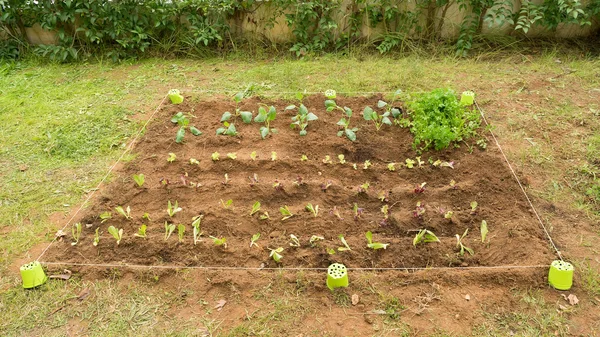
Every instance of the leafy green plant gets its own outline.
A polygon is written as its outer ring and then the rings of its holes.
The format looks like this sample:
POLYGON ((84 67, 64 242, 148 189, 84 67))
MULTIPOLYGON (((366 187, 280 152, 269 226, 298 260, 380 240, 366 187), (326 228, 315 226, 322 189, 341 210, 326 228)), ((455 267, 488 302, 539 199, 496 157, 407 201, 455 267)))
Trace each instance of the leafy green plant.
POLYGON ((363 170, 367 170, 368 168, 372 166, 372 164, 370 160, 365 160, 365 162, 363 164, 363 170))
MULTIPOLYGON (((386 111, 381 114, 379 114, 369 106, 364 108, 363 115, 364 120, 369 121, 373 121, 376 127, 376 130, 379 131, 383 125, 392 125, 392 122, 389 117, 391 116, 390 112, 386 111)), ((382 101, 378 101, 386 104, 388 104, 382 101)), ((378 107, 380 105, 378 102, 378 107)))
POLYGON ((463 234, 464 235, 460 236, 457 234, 455 235, 457 239, 457 249, 459 249, 459 254, 460 256, 464 256, 464 252, 467 251, 470 255, 474 255, 474 251, 470 248, 465 246, 462 241, 464 238, 468 233, 468 227, 463 234))
POLYGON ((290 246, 295 247, 300 247, 301 245, 299 240, 298 237, 293 234, 290 234, 290 240, 291 238, 290 246))
POLYGON ((117 206, 115 209, 117 212, 127 219, 130 220, 132 219, 130 206, 126 206, 128 207, 125 209, 121 206, 117 206))
POLYGON ((258 248, 260 248, 258 244, 256 243, 259 239, 260 237, 260 233, 257 233, 252 236, 250 244, 250 248, 253 248, 251 247, 256 246, 258 248))
POLYGON ((93 246, 98 246, 100 239, 99 228, 100 227, 96 228, 93 242, 93 246))
POLYGON ((319 206, 317 205, 313 207, 314 206, 310 203, 308 203, 305 208, 312 213, 314 217, 317 217, 318 215, 319 210, 319 206))
POLYGON ((182 211, 182 208, 178 206, 178 201, 175 201, 175 203, 173 205, 169 199, 168 203, 167 214, 171 217, 172 217, 177 213, 182 211))
POLYGON ((258 176, 255 172, 253 175, 254 176, 248 177, 250 181, 250 186, 252 187, 257 184, 258 184, 259 180, 258 181, 258 176))
POLYGON ((338 206, 334 206, 331 212, 332 216, 333 215, 340 220, 343 220, 343 218, 340 213, 339 209, 336 207, 338 206))
POLYGON ((345 247, 338 247, 337 250, 341 252, 346 251, 350 251, 351 249, 347 242, 342 234, 341 233, 338 237, 341 241, 344 246, 345 247))
POLYGON ((237 153, 233 152, 235 153, 227 153, 227 157, 233 160, 236 160, 237 158, 237 153))
POLYGON ((178 226, 178 235, 179 243, 183 243, 184 241, 184 234, 186 229, 185 226, 186 225, 180 224, 178 226))
POLYGON ((74 240, 75 241, 70 244, 73 246, 77 245, 79 241, 81 235, 82 227, 81 223, 78 222, 78 223, 73 224, 72 229, 72 236, 74 240))
POLYGON ((269 213, 265 211, 264 213, 259 216, 259 219, 264 220, 269 220, 270 218, 269 213))
POLYGON ((115 238, 117 245, 119 245, 121 240, 122 240, 123 234, 123 229, 118 229, 113 226, 109 226, 108 231, 113 237, 114 238, 115 238))
POLYGON ((103 223, 107 221, 112 218, 112 216, 111 212, 105 211, 99 215, 100 220, 101 218, 101 223, 103 223))
POLYGON ((136 184, 140 187, 142 187, 145 181, 145 175, 143 174, 134 174, 132 177, 136 184))
POLYGON ((168 162, 171 163, 175 161, 176 159, 176 154, 171 152, 170 154, 169 152, 169 157, 167 159, 168 162))
POLYGON ((343 154, 339 154, 338 157, 339 163, 343 165, 344 164, 346 163, 345 156, 343 154))
POLYGON ((272 249, 269 248, 270 252, 270 254, 269 256, 273 258, 274 261, 279 263, 283 257, 280 253, 283 252, 284 248, 282 247, 278 247, 280 248, 272 249))
MULTIPOLYGON (((293 129, 297 127, 300 129, 299 134, 304 137, 307 133, 306 129, 310 121, 318 120, 318 117, 313 113, 308 111, 308 110, 302 103, 298 108, 298 113, 292 117, 292 122, 290 126, 293 129)), ((285 110, 291 110, 296 109, 296 105, 291 105, 287 107, 286 106, 285 110)))
POLYGON ((375 242, 372 241, 372 233, 373 232, 369 231, 365 233, 366 238, 368 242, 367 247, 375 250, 380 249, 386 249, 389 244, 386 244, 375 242))
POLYGON ((198 136, 203 133, 194 126, 189 126, 190 120, 183 112, 179 112, 172 117, 171 122, 178 124, 180 128, 178 130, 176 136, 176 143, 182 143, 184 139, 185 135, 186 127, 194 136, 198 136))
POLYGON ((193 242, 195 246, 200 241, 199 237, 203 234, 200 227, 201 226, 201 222, 203 218, 203 215, 199 215, 192 218, 193 236, 193 242))
POLYGON ((332 186, 332 182, 333 181, 329 180, 326 182, 321 184, 320 187, 323 192, 326 192, 328 188, 332 186))
POLYGON ((211 154, 211 158, 213 162, 218 161, 220 157, 220 156, 219 152, 214 152, 211 154))
POLYGON ((228 121, 232 118, 230 117, 236 117, 240 116, 243 122, 247 124, 251 123, 252 119, 252 112, 248 111, 242 111, 240 107, 240 103, 241 103, 245 95, 245 92, 241 91, 243 92, 239 92, 235 95, 234 95, 233 99, 236 105, 235 110, 235 114, 231 114, 230 112, 226 112, 222 115, 221 122, 228 121))
POLYGON ((261 207, 261 203, 258 201, 257 201, 253 204, 252 209, 250 213, 251 216, 258 212, 259 211, 261 207))
POLYGON ((351 109, 347 107, 343 107, 338 106, 334 99, 329 99, 325 101, 325 107, 328 112, 332 111, 336 109, 342 111, 342 118, 338 121, 336 125, 337 125, 342 129, 336 134, 340 137, 345 135, 349 140, 354 141, 356 140, 356 133, 359 129, 355 127, 353 128, 350 127, 350 121, 353 113, 351 109))
POLYGON ((223 199, 220 199, 220 201, 224 209, 228 209, 231 208, 233 201, 232 199, 226 200, 228 201, 223 201, 223 199))
POLYGON ((420 243, 440 242, 439 238, 431 231, 429 230, 423 229, 418 232, 413 240, 413 245, 415 246, 420 243))
POLYGON ((208 236, 213 240, 213 244, 216 246, 222 246, 223 248, 227 248, 227 244, 226 239, 225 237, 221 238, 219 238, 212 236, 208 236))
POLYGON ((453 211, 449 210, 450 211, 446 211, 443 215, 445 219, 451 219, 453 216, 453 211))
POLYGON ((395 163, 391 162, 393 163, 388 163, 387 168, 390 171, 394 171, 396 170, 395 163))
POLYGON ((258 156, 256 151, 254 151, 250 153, 250 156, 251 160, 255 161, 256 160, 258 156))
POLYGON ((165 220, 165 228, 164 241, 167 241, 174 231, 175 231, 176 227, 174 224, 168 224, 165 220))
POLYGON ((300 160, 303 161, 308 161, 308 157, 304 154, 302 155, 300 160))
POLYGON ((480 227, 481 237, 482 243, 485 242, 488 233, 488 229, 487 222, 486 220, 482 220, 480 227))
POLYGON ((282 208, 281 206, 279 210, 283 217, 281 220, 283 221, 292 217, 294 214, 289 211, 288 206, 283 206, 282 208))
POLYGON ((266 106, 260 106, 258 110, 258 115, 254 119, 254 121, 260 123, 264 123, 264 125, 260 127, 260 134, 263 140, 270 134, 278 132, 275 128, 271 128, 271 122, 275 120, 276 116, 276 110, 274 106, 269 106, 267 112, 266 106))
POLYGON ((408 169, 412 169, 414 167, 415 161, 409 158, 408 158, 405 160, 406 166, 408 169))
POLYGON ((144 224, 142 224, 138 231, 134 236, 142 238, 146 238, 147 237, 146 234, 147 226, 144 224))
POLYGON ((333 164, 333 163, 330 156, 328 155, 326 155, 324 159, 321 161, 325 164, 333 164))
POLYGON ((416 184, 414 191, 415 194, 421 194, 425 192, 425 187, 427 183, 425 182, 422 183, 417 185, 416 184))
POLYGON ((222 120, 224 119, 222 117, 221 122, 224 125, 216 130, 216 135, 223 135, 234 136, 238 135, 238 133, 234 123, 230 123, 226 121, 222 120))
POLYGON ((273 186, 274 189, 278 191, 284 191, 284 188, 283 183, 278 180, 275 180, 272 186, 273 186))
POLYGON ((229 183, 230 179, 227 173, 225 173, 224 176, 224 182, 223 180, 222 185, 227 185, 229 183))
POLYGON ((369 182, 365 182, 357 188, 357 193, 367 193, 368 190, 370 186, 369 182))

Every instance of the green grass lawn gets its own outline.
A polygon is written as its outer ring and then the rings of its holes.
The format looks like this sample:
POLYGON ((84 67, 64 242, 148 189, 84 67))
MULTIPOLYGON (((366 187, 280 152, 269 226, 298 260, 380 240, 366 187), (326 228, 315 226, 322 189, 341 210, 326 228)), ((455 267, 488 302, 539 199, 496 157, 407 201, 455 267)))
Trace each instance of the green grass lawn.
MULTIPOLYGON (((562 224, 560 215, 547 211, 544 216, 556 233, 563 235, 562 247, 583 269, 581 284, 589 298, 571 312, 555 317, 557 306, 544 300, 544 294, 528 294, 525 289, 515 295, 523 304, 510 313, 482 311, 479 326, 473 327, 472 334, 505 336, 512 331, 524 336, 569 335, 569 327, 579 327, 579 317, 593 317, 585 308, 599 310, 591 304, 600 297, 598 257, 599 228, 590 224, 597 223, 600 206, 600 59, 566 59, 562 55, 549 54, 542 56, 519 56, 491 61, 444 59, 367 57, 361 60, 331 56, 308 60, 277 60, 241 61, 236 59, 180 60, 150 60, 116 65, 106 64, 53 65, 30 62, 0 65, 0 265, 0 336, 40 335, 58 336, 67 335, 67 327, 76 327, 90 335, 118 336, 131 335, 171 335, 176 336, 221 334, 244 335, 275 335, 294 321, 299 305, 277 302, 273 292, 266 300, 288 317, 279 318, 260 313, 243 326, 229 326, 205 317, 199 318, 205 328, 200 333, 194 321, 176 317, 169 308, 178 307, 171 296, 185 291, 185 287, 178 289, 146 288, 145 283, 124 284, 108 276, 92 283, 76 277, 67 282, 52 281, 40 291, 22 291, 15 261, 28 261, 38 257, 27 252, 34 246, 51 240, 64 221, 51 223, 50 215, 57 219, 81 203, 123 151, 127 143, 171 87, 197 99, 209 96, 206 90, 228 93, 249 89, 258 95, 290 97, 297 91, 322 91, 332 88, 339 92, 404 90, 410 92, 449 86, 459 92, 470 89, 477 93, 519 173, 529 177, 530 191, 538 200, 562 205, 584 225, 585 231, 572 232, 562 224), (74 298, 85 288, 94 290, 93 300, 81 303, 74 298), (529 323, 519 329, 518 320, 529 323)), ((600 326, 596 323, 588 326, 584 333, 592 336, 600 332, 600 326)), ((384 326, 379 332, 399 333, 405 327, 384 326)), ((293 300, 302 303, 301 297, 290 295, 293 300)), ((310 315, 309 307, 299 315, 310 315)))

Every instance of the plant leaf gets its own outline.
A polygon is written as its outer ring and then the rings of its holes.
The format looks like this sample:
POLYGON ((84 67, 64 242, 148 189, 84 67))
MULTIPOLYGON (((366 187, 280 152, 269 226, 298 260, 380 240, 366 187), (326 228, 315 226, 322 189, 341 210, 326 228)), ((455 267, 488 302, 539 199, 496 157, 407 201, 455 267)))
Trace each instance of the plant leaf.
POLYGON ((191 133, 195 136, 198 136, 202 134, 202 132, 200 130, 193 126, 190 126, 189 129, 191 133))
POLYGON ((364 108, 363 114, 363 118, 368 121, 373 119, 372 117, 374 112, 372 108, 368 106, 364 108))
POLYGON ((348 139, 352 141, 354 141, 356 140, 356 136, 355 132, 350 129, 345 129, 345 133, 348 139))
POLYGON ((233 115, 229 112, 225 112, 224 114, 223 112, 222 118, 221 116, 220 122, 228 121, 232 116, 233 115))
POLYGON ((176 142, 178 143, 182 143, 185 135, 185 129, 184 127, 180 127, 176 135, 176 142))
POLYGON ((389 104, 384 101, 380 100, 379 100, 377 104, 378 109, 379 108, 382 108, 388 105, 389 104))
POLYGON ((248 111, 241 111, 240 114, 241 117, 243 122, 247 124, 251 123, 253 115, 252 116, 252 112, 248 111))
POLYGON ((480 228, 481 234, 481 235, 482 242, 485 242, 486 237, 488 233, 488 228, 486 220, 482 220, 480 228))

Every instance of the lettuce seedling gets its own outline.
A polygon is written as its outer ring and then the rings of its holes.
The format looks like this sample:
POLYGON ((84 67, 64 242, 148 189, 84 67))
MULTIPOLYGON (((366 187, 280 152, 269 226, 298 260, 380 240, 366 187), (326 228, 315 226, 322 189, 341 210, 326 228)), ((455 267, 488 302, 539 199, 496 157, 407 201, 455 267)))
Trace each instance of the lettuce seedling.
POLYGON ((171 163, 175 161, 176 159, 176 154, 171 152, 170 154, 169 152, 169 157, 167 159, 168 162, 171 163))
POLYGON ((421 157, 415 157, 417 163, 420 169, 421 168, 422 168, 425 163, 425 161, 423 161, 422 162, 421 157))
POLYGON ((258 176, 255 172, 252 177, 248 177, 250 181, 250 187, 254 187, 254 185, 255 185, 259 182, 258 177, 258 176))
POLYGON ((134 236, 142 238, 146 238, 147 237, 146 234, 147 226, 144 224, 142 224, 138 231, 134 236))
POLYGON ((480 228, 482 243, 485 242, 486 237, 488 233, 488 229, 487 222, 486 220, 482 220, 480 227, 480 228))
POLYGON ((250 213, 251 216, 259 211, 261 207, 261 203, 258 201, 257 201, 253 204, 252 209, 250 213))
POLYGON ((453 215, 453 211, 449 211, 451 210, 447 211, 444 214, 444 218, 447 219, 451 219, 453 215))
POLYGON ((354 220, 356 221, 361 218, 361 217, 364 212, 364 208, 359 208, 357 204, 358 203, 354 203, 353 208, 354 220))
POLYGON ((274 261, 279 263, 280 261, 283 257, 280 253, 283 252, 284 248, 280 247, 279 248, 273 249, 269 249, 270 251, 270 257, 272 257, 274 261))
POLYGON ((389 171, 394 171, 396 170, 395 165, 395 163, 388 163, 387 167, 389 171))
POLYGON ((335 249, 333 248, 327 248, 326 250, 328 254, 333 255, 337 254, 336 253, 335 249))
POLYGON ((101 223, 103 223, 107 221, 112 218, 112 216, 111 212, 105 211, 99 215, 100 220, 101 218, 101 223))
POLYGON ((415 161, 414 161, 411 159, 407 158, 405 161, 406 165, 407 168, 412 169, 414 167, 415 161))
POLYGON ((301 245, 299 239, 294 234, 290 234, 290 238, 292 242, 290 242, 290 246, 295 247, 300 247, 301 245))
POLYGON ((332 186, 332 182, 333 181, 329 180, 326 183, 322 183, 320 186, 322 191, 325 192, 326 192, 329 187, 332 186))
POLYGON ((344 246, 345 247, 338 247, 338 251, 342 252, 343 251, 350 251, 351 249, 347 242, 342 234, 341 234, 338 236, 344 246))
POLYGON ((414 193, 416 194, 420 194, 425 192, 425 185, 428 183, 424 182, 415 186, 414 193))
POLYGON ((226 200, 228 201, 223 201, 223 199, 220 199, 220 201, 224 209, 229 209, 232 205, 233 201, 232 199, 226 200))
POLYGON ((74 246, 78 244, 79 240, 81 235, 82 227, 81 223, 74 223, 72 227, 72 236, 75 241, 76 242, 72 242, 71 245, 74 246))
POLYGON ((98 246, 100 240, 99 229, 99 228, 100 227, 96 228, 93 242, 93 246, 98 246))
POLYGON ((363 169, 366 170, 373 165, 371 164, 370 160, 365 160, 364 164, 363 165, 363 169))
POLYGON ((321 161, 325 164, 333 164, 333 163, 329 155, 326 155, 324 159, 321 161))
POLYGON ((474 251, 470 248, 465 246, 462 242, 462 241, 467 234, 468 232, 468 227, 463 234, 464 235, 460 236, 457 234, 455 235, 457 239, 457 249, 459 249, 459 255, 463 257, 466 250, 470 255, 474 255, 474 251))
POLYGON ((280 181, 276 180, 275 180, 273 184, 273 188, 277 191, 284 191, 284 189, 283 185, 280 181))
POLYGON ((257 233, 252 236, 250 244, 250 248, 253 248, 251 247, 256 246, 258 248, 260 248, 258 244, 256 243, 259 239, 260 237, 260 233, 257 233))
POLYGON ((381 226, 386 226, 390 223, 388 223, 389 219, 389 207, 387 204, 381 207, 381 212, 383 213, 384 217, 380 223, 381 226))
POLYGON ((449 185, 452 189, 456 189, 459 187, 456 185, 456 181, 455 180, 451 180, 449 184, 449 185))
POLYGON ((113 226, 111 226, 108 228, 108 232, 115 238, 117 245, 119 245, 123 235, 123 229, 118 229, 113 226))
POLYGON ((260 127, 260 134, 263 140, 270 134, 278 132, 275 128, 271 128, 270 123, 275 120, 276 116, 276 110, 274 106, 270 106, 267 111, 266 106, 260 106, 258 110, 258 115, 254 118, 254 122, 263 123, 265 125, 260 127))
POLYGON ((278 159, 277 154, 275 151, 272 151, 271 154, 271 161, 276 161, 278 159))
MULTIPOLYGON (((300 136, 305 136, 307 133, 306 129, 310 121, 318 120, 318 117, 307 109, 302 103, 298 108, 298 112, 296 116, 292 117, 292 122, 290 126, 293 129, 299 127, 300 131, 299 132, 300 136)), ((292 110, 296 108, 295 104, 289 106, 284 109, 287 110, 292 110)))
POLYGON ((140 187, 142 187, 145 181, 145 175, 143 174, 134 174, 132 177, 136 184, 140 187))
POLYGON ((168 224, 165 220, 165 231, 164 240, 167 241, 168 239, 172 234, 175 231, 176 227, 174 224, 168 224))
POLYGON ((117 206, 115 209, 116 211, 127 219, 130 220, 132 219, 131 212, 131 210, 129 206, 125 209, 124 210, 122 206, 117 206))
POLYGON ((470 214, 473 215, 477 213, 477 211, 478 203, 476 201, 472 201, 470 204, 471 209, 470 214))
POLYGON ((389 244, 385 244, 376 242, 372 242, 372 233, 373 232, 369 231, 365 233, 366 238, 368 242, 367 247, 375 250, 380 249, 386 249, 389 244))
POLYGON ((296 180, 293 181, 293 185, 298 187, 306 184, 303 180, 303 178, 302 177, 298 175, 296 179, 296 180))
POLYGON ((168 179, 164 178, 160 178, 159 181, 162 186, 168 186, 170 183, 168 179))
POLYGON ((226 185, 228 184, 230 180, 228 175, 226 172, 224 175, 224 181, 220 183, 222 183, 222 185, 226 185))
POLYGON ((365 183, 357 187, 357 192, 358 194, 363 193, 367 193, 368 189, 370 186, 369 182, 365 182, 365 183))
POLYGON ((283 217, 281 220, 283 221, 292 217, 294 214, 290 212, 287 205, 285 206, 280 208, 279 210, 283 217))
POLYGON ((258 156, 256 151, 254 151, 250 153, 250 156, 251 160, 255 161, 256 160, 258 156))
POLYGON ((338 106, 336 102, 332 99, 327 99, 325 103, 326 110, 329 112, 335 109, 342 111, 342 118, 336 123, 341 129, 337 134, 338 138, 345 135, 349 140, 354 141, 356 140, 356 132, 360 129, 356 128, 350 128, 350 121, 353 112, 350 108, 346 107, 342 107, 338 106))
POLYGON ((344 164, 346 163, 345 156, 342 154, 340 154, 337 156, 340 164, 344 164))
POLYGON ((172 117, 171 122, 179 125, 179 129, 176 135, 176 143, 182 143, 184 139, 186 129, 187 127, 194 136, 198 136, 203 133, 194 126, 189 126, 190 121, 188 117, 183 114, 183 112, 179 112, 172 117))
MULTIPOLYGON (((364 120, 369 121, 373 121, 376 127, 376 130, 379 131, 383 125, 393 125, 389 117, 392 114, 388 111, 383 112, 385 113, 379 114, 375 111, 369 106, 364 108, 363 115, 364 120)), ((382 101, 378 101, 385 103, 386 106, 388 104, 382 101)), ((378 105, 379 107, 379 102, 378 105)))
POLYGON ((314 206, 310 203, 306 205, 305 209, 309 211, 313 214, 314 217, 317 217, 318 215, 319 210, 319 206, 317 205, 313 207, 314 206))
POLYGON ((269 220, 270 218, 269 214, 268 212, 264 212, 263 214, 259 216, 259 219, 262 220, 269 220))
POLYGON ((309 243, 311 247, 315 247, 318 241, 323 240, 324 240, 324 237, 315 235, 312 235, 310 239, 309 238, 309 243))
POLYGON ((343 220, 343 216, 342 218, 339 210, 338 208, 337 210, 337 206, 334 206, 332 210, 331 212, 330 210, 330 213, 340 220, 343 220))
POLYGON ((178 201, 175 201, 175 203, 173 205, 169 199, 168 204, 167 212, 170 217, 172 217, 177 213, 183 210, 182 209, 182 208, 178 206, 178 201))
POLYGON ((421 201, 417 202, 415 210, 413 212, 413 217, 417 218, 421 218, 425 213, 426 210, 421 201))
POLYGON ((227 153, 227 157, 233 160, 236 160, 237 158, 237 153, 233 152, 235 153, 227 153))
POLYGON ((380 191, 378 194, 378 199, 382 202, 388 202, 389 200, 389 191, 380 191))
POLYGON ((227 248, 226 238, 223 238, 225 237, 219 239, 219 238, 211 236, 208 236, 213 240, 213 244, 216 246, 222 246, 223 248, 227 248))
POLYGON ((220 157, 220 154, 217 152, 215 152, 211 154, 211 158, 213 162, 218 161, 220 157))
POLYGON ((357 164, 355 163, 354 162, 352 166, 354 170, 357 170, 357 164))
POLYGON ((308 157, 304 154, 302 155, 300 160, 303 161, 308 161, 308 157))
POLYGON ((440 242, 439 238, 431 231, 424 229, 423 229, 418 232, 413 240, 413 245, 415 246, 420 243, 440 242))
POLYGON ((200 163, 197 159, 193 158, 190 158, 190 165, 200 165, 200 163))
POLYGON ((181 224, 180 224, 178 226, 178 235, 179 243, 183 243, 184 241, 185 225, 181 224))
POLYGON ((203 215, 199 215, 192 218, 193 236, 193 241, 195 246, 200 241, 199 237, 203 234, 200 228, 202 218, 203 220, 203 215))

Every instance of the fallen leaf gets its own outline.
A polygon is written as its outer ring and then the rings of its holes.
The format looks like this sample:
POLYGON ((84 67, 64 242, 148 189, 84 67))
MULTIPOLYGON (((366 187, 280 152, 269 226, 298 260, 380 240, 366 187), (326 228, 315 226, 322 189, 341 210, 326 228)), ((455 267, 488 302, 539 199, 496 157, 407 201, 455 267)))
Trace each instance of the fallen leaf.
POLYGON ((65 269, 63 272, 63 274, 50 275, 49 278, 54 279, 70 280, 72 272, 69 270, 65 269))
POLYGON ((352 305, 357 305, 359 302, 359 298, 358 294, 353 294, 351 298, 351 301, 352 305))
POLYGON ((465 295, 464 299, 465 297, 465 300, 470 301, 470 299, 471 299, 469 294, 465 295))
POLYGON ((214 308, 218 310, 216 311, 221 311, 224 306, 227 302, 226 300, 222 299, 220 300, 219 300, 214 308))
POLYGON ((567 299, 569 303, 569 304, 573 306, 578 304, 579 302, 578 298, 573 294, 569 294, 569 297, 568 295, 567 299))
POLYGON ((79 294, 77 298, 77 300, 82 301, 90 295, 90 291, 89 288, 84 288, 79 294))

